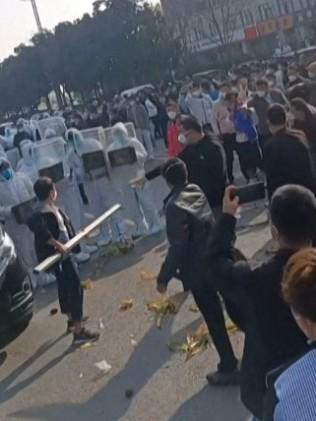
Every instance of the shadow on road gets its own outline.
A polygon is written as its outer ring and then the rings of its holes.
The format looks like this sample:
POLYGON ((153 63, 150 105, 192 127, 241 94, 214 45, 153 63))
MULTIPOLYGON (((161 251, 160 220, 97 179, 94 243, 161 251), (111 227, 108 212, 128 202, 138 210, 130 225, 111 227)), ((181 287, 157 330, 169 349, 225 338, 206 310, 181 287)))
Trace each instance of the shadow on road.
MULTIPOLYGON (((124 417, 137 396, 152 377, 170 358, 172 354, 167 347, 160 344, 167 344, 172 340, 184 337, 188 331, 195 330, 198 323, 197 319, 171 336, 171 332, 174 318, 170 317, 165 319, 162 330, 157 330, 156 326, 151 327, 131 356, 124 368, 90 399, 86 402, 82 404, 77 404, 61 403, 36 407, 24 410, 11 414, 11 416, 23 419, 54 421, 61 418, 65 420, 75 419, 76 421, 87 420, 96 420, 117 421, 124 417), (126 398, 126 391, 130 391, 132 398, 126 398)), ((210 394, 205 393, 206 394, 201 396, 201 400, 208 400, 208 404, 205 407, 204 419, 206 419, 210 412, 210 404, 209 406, 210 394)), ((183 303, 187 295, 182 293, 175 296, 179 304, 183 303)), ((183 421, 184 419, 197 421, 197 418, 178 418, 174 419, 183 421)), ((197 399, 192 402, 192 406, 199 405, 197 399)), ((216 392, 220 401, 220 392, 216 392)))
POLYGON ((5 379, 1 380, 0 385, 0 404, 12 398, 25 388, 26 388, 39 378, 56 365, 72 350, 70 348, 52 360, 47 364, 33 374, 22 381, 13 386, 10 386, 15 383, 17 379, 31 367, 34 362, 42 356, 59 342, 66 335, 62 335, 55 340, 46 342, 41 346, 37 350, 33 355, 22 364, 9 374, 5 379))
POLYGON ((248 413, 245 408, 243 415, 242 410, 236 415, 236 408, 239 404, 239 388, 225 388, 225 405, 223 405, 223 389, 211 387, 207 385, 199 392, 189 400, 185 402, 169 420, 170 421, 204 421, 208 420, 217 421, 246 421, 248 413))

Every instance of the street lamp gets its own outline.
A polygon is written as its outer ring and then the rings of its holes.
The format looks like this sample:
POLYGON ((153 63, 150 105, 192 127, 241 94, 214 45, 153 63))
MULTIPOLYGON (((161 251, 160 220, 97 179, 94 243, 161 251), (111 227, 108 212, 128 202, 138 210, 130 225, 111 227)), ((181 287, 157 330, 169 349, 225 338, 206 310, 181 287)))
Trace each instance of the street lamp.
POLYGON ((38 32, 41 33, 43 32, 43 28, 41 22, 38 10, 36 2, 36 0, 20 0, 23 1, 30 1, 32 6, 33 11, 35 20, 38 28, 38 32))

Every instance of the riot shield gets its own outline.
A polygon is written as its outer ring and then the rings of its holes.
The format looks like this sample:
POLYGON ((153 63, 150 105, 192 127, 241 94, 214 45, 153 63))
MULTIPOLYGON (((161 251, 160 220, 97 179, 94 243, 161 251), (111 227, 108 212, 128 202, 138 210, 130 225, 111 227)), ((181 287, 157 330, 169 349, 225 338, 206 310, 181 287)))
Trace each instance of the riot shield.
POLYGON ((14 149, 11 149, 6 152, 7 158, 11 165, 14 170, 16 170, 17 166, 18 163, 21 158, 20 155, 19 150, 16 148, 12 148, 14 149))
POLYGON ((34 159, 35 165, 40 177, 48 177, 52 179, 56 183, 60 181, 65 178, 64 162, 65 160, 65 141, 60 138, 56 138, 51 140, 35 143, 34 148, 34 159))
POLYGON ((47 129, 51 129, 56 133, 56 137, 60 137, 64 138, 67 129, 66 126, 64 119, 61 117, 52 117, 46 119, 35 121, 32 122, 34 126, 38 129, 40 136, 42 140, 45 139, 45 134, 47 129))

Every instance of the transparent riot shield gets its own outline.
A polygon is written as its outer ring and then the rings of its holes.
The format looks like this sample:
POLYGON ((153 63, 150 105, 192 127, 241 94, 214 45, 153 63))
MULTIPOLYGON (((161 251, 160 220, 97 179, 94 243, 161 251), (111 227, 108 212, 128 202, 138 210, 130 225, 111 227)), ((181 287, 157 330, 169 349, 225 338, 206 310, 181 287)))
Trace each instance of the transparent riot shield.
POLYGON ((134 147, 130 146, 110 151, 108 153, 109 160, 112 168, 124 166, 131 165, 135 164, 137 161, 137 157, 136 152, 134 147))
POLYGON ((56 183, 57 183, 66 177, 64 166, 65 156, 65 141, 61 138, 56 138, 51 140, 39 142, 34 145, 34 161, 38 172, 40 177, 48 177, 52 179, 56 183))
POLYGON ((47 129, 51 129, 56 133, 56 137, 60 137, 64 138, 67 128, 65 122, 65 120, 61 117, 50 117, 52 118, 42 119, 44 120, 33 121, 33 125, 38 129, 40 136, 42 140, 45 139, 45 134, 47 129))
POLYGON ((94 139, 101 143, 101 145, 104 145, 105 143, 105 139, 104 132, 102 127, 95 127, 97 128, 93 128, 82 130, 81 133, 84 139, 94 139))
POLYGON ((18 224, 27 224, 29 220, 34 213, 37 208, 38 204, 38 201, 36 197, 33 198, 27 201, 13 207, 12 208, 12 212, 18 224))
POLYGON ((11 149, 6 152, 7 158, 11 165, 14 170, 16 170, 17 166, 18 163, 21 157, 20 156, 19 150, 16 148, 12 148, 14 149, 11 149))
POLYGON ((128 132, 129 137, 133 138, 137 138, 137 136, 134 124, 131 122, 129 122, 125 124, 125 126, 128 132))
POLYGON ((83 167, 86 174, 89 175, 90 179, 97 179, 108 175, 108 171, 106 159, 104 150, 102 145, 99 141, 94 138, 83 138, 83 136, 81 140, 76 146, 77 151, 81 158, 83 163, 83 167))

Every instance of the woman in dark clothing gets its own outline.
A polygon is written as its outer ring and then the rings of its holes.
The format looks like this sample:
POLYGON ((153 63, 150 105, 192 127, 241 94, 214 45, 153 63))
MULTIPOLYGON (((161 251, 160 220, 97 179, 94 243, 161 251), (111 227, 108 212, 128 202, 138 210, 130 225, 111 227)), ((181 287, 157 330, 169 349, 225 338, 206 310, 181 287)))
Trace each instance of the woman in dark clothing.
POLYGON ((302 98, 295 98, 291 100, 291 109, 295 119, 294 122, 294 129, 300 130, 304 132, 308 142, 310 148, 312 159, 314 173, 316 170, 316 108, 309 104, 302 98))

